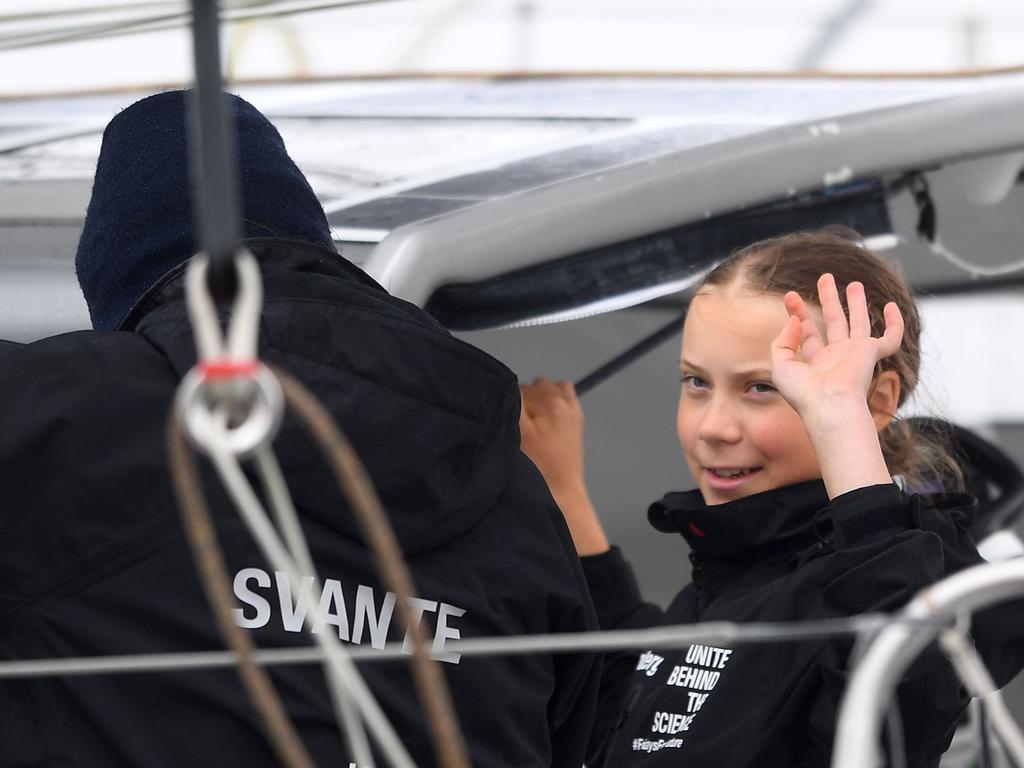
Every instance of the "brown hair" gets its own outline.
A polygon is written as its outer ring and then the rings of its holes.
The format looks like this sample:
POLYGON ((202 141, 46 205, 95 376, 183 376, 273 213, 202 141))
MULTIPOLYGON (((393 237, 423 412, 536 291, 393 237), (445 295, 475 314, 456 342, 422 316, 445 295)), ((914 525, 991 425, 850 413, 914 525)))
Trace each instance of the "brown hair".
MULTIPOLYGON (((917 386, 920 366, 920 316, 908 285, 896 269, 862 245, 859 233, 844 227, 829 227, 822 230, 796 233, 757 242, 734 252, 706 275, 697 291, 713 286, 724 286, 740 281, 743 286, 765 293, 782 295, 795 290, 806 302, 817 305, 817 280, 826 271, 835 276, 843 307, 847 311, 844 286, 855 281, 863 283, 868 300, 872 334, 878 337, 884 332, 885 322, 882 309, 887 302, 895 302, 903 316, 905 331, 899 352, 879 362, 875 373, 891 369, 897 374, 900 385, 899 406, 903 404, 917 386)), ((949 438, 933 421, 928 424, 895 418, 879 435, 884 458, 891 474, 902 476, 909 488, 932 489, 937 485, 948 490, 960 490, 963 485, 962 473, 949 448, 949 438)))

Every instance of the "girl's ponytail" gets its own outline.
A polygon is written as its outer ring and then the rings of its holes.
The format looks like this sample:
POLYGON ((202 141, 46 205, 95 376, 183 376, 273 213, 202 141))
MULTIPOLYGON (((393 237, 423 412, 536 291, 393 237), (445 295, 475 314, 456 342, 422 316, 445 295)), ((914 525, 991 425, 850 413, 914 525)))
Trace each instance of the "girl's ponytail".
POLYGON ((905 489, 915 492, 962 491, 964 487, 964 475, 951 449, 951 434, 947 425, 939 419, 909 418, 895 418, 879 434, 883 455, 891 474, 902 477, 905 489))

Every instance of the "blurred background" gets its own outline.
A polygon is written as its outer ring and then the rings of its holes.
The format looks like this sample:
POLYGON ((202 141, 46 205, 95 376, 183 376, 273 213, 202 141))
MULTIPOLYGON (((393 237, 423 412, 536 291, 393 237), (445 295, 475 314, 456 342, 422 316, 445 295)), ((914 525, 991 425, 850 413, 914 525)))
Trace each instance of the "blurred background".
MULTIPOLYGON (((1024 7, 1014 0, 780 0, 770 3, 747 0, 353 0, 267 0, 244 2, 222 2, 227 17, 238 20, 227 33, 228 71, 232 79, 334 77, 404 73, 724 72, 935 73, 1020 66, 1024 7)), ((190 76, 187 37, 180 24, 184 3, 161 0, 5 0, 0 15, 5 66, 0 73, 0 94, 33 93, 186 82, 190 76)))

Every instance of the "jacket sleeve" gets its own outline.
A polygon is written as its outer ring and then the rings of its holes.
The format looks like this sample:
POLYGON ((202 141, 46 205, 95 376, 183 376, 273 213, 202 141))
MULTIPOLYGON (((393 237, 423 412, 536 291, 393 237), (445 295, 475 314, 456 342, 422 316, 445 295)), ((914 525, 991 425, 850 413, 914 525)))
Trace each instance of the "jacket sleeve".
MULTIPOLYGON (((594 604, 601 630, 645 628, 661 623, 663 613, 660 608, 643 600, 634 572, 617 547, 612 547, 608 552, 581 558, 584 573, 594 604)), ((636 668, 637 652, 607 652, 603 658, 601 679, 598 698, 598 707, 588 754, 588 763, 597 764, 607 736, 614 728, 625 710, 625 700, 632 672, 636 668)))
MULTIPOLYGON (((916 499, 908 499, 894 486, 885 485, 859 489, 835 498, 830 506, 834 526, 834 547, 829 572, 835 576, 822 588, 826 609, 835 615, 898 611, 921 589, 947 575, 947 550, 950 542, 936 532, 921 529, 916 499)), ((934 767, 947 747, 968 700, 947 660, 933 644, 917 658, 898 683, 896 694, 908 766, 915 768, 934 767)), ((802 764, 816 768, 829 766, 840 702, 849 677, 848 662, 853 641, 846 639, 825 644, 818 663, 819 685, 809 713, 808 740, 802 764)))
MULTIPOLYGON (((548 705, 552 765, 576 768, 584 759, 591 735, 597 706, 600 677, 600 655, 585 653, 581 654, 555 654, 551 657, 558 683, 548 705)), ((589 595, 585 577, 563 515, 552 500, 549 506, 549 517, 560 540, 565 557, 571 571, 574 588, 569 596, 551 605, 550 631, 559 632, 595 631, 599 626, 589 595)))

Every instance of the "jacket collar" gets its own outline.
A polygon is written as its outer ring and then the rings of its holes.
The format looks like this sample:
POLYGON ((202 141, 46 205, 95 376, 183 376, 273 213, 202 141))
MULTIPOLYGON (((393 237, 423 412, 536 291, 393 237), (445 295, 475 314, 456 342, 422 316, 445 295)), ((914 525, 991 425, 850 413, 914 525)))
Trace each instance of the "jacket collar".
POLYGON ((698 558, 726 559, 777 554, 795 554, 821 539, 818 530, 828 520, 818 520, 818 514, 830 503, 822 480, 814 480, 767 491, 718 505, 707 505, 699 490, 670 493, 650 506, 647 518, 658 531, 682 534, 698 558))
MULTIPOLYGON (((264 275, 280 271, 314 272, 342 278, 384 293, 384 289, 364 272, 351 263, 335 250, 311 243, 277 238, 251 238, 242 242, 255 256, 264 275)), ((135 330, 145 315, 162 305, 182 299, 184 295, 184 272, 190 260, 186 259, 166 272, 139 298, 116 330, 135 330)), ((270 287, 265 279, 264 292, 270 287)))

